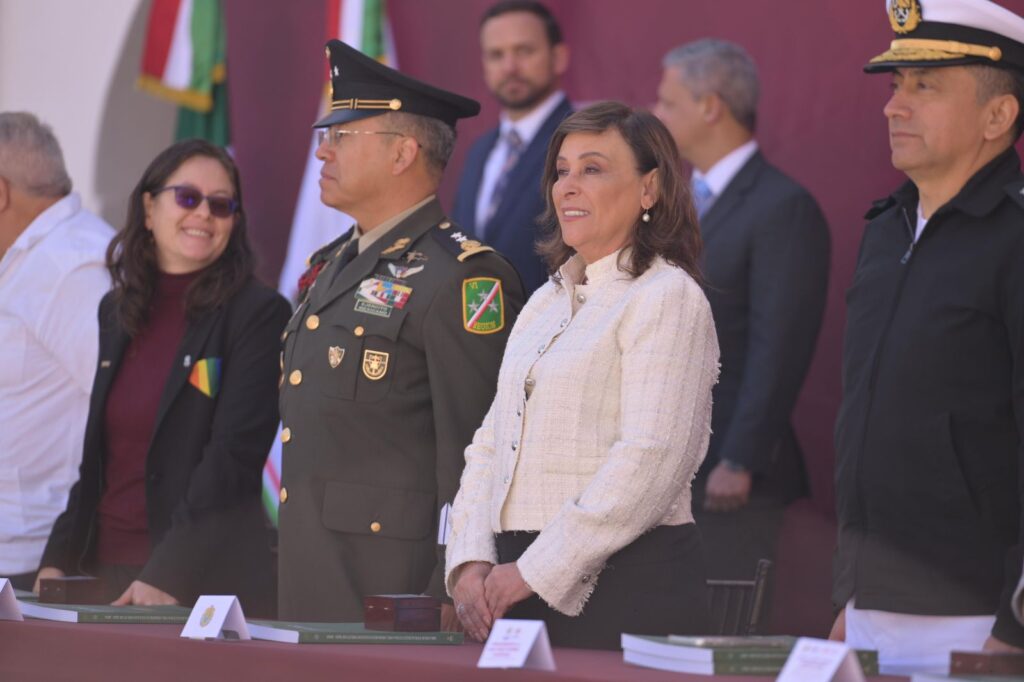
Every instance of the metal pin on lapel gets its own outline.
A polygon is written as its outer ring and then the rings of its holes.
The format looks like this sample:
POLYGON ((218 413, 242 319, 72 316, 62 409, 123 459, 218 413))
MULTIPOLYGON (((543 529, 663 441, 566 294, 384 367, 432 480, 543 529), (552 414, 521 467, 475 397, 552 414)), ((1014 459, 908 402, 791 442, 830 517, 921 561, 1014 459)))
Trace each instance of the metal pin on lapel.
POLYGON ((187 368, 191 366, 191 356, 189 355, 185 355, 183 361, 183 365, 186 369, 187 368))

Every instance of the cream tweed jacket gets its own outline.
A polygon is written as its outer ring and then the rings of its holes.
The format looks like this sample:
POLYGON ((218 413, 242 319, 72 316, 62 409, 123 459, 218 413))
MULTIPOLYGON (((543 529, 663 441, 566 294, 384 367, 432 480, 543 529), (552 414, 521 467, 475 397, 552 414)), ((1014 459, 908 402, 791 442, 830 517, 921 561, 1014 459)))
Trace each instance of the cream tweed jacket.
POLYGON ((682 270, 659 258, 635 280, 618 267, 620 254, 625 262, 629 252, 616 252, 588 266, 575 255, 560 269, 560 282, 550 280, 529 299, 511 332, 501 366, 495 400, 465 453, 466 464, 453 508, 446 552, 446 585, 450 595, 454 586, 453 571, 470 560, 497 563, 494 533, 513 530, 541 531, 516 564, 528 585, 551 607, 570 616, 581 614, 607 558, 656 526, 692 523, 690 484, 706 453, 709 439, 713 387, 719 375, 719 351, 709 304, 698 284, 682 270))

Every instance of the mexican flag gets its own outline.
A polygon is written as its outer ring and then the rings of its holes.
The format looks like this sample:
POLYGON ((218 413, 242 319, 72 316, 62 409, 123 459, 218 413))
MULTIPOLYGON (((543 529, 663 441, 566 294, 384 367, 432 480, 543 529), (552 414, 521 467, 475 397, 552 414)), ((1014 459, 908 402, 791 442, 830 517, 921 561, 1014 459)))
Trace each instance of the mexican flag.
MULTIPOLYGON (((279 290, 285 297, 294 302, 298 291, 298 279, 307 268, 306 261, 308 256, 349 229, 354 221, 348 216, 320 202, 319 177, 321 162, 315 158, 317 142, 315 131, 311 136, 310 146, 303 178, 298 197, 285 260, 279 280, 279 290)), ((397 66, 393 40, 386 16, 385 0, 327 0, 324 42, 336 38, 393 67, 397 66)), ((264 469, 263 482, 264 504, 270 517, 276 525, 280 491, 281 447, 279 437, 275 442, 264 469)), ((325 85, 322 100, 318 112, 310 112, 310 124, 329 111, 329 68, 325 59, 324 68, 325 85)))
POLYGON ((225 57, 226 33, 222 0, 153 0, 149 16, 141 69, 137 84, 140 89, 179 105, 179 112, 175 139, 194 137, 204 138, 223 146, 229 145, 225 57))

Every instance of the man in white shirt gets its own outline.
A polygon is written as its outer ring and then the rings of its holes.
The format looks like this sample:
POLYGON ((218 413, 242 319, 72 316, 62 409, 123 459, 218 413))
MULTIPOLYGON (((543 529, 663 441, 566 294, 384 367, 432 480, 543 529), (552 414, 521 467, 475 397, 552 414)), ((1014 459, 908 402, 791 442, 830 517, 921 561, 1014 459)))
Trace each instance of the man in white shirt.
POLYGON ((110 284, 104 264, 104 252, 114 232, 105 222, 82 208, 65 169, 62 152, 50 128, 28 113, 4 112, 0 114, 0 345, 4 356, 0 366, 0 576, 9 577, 17 588, 31 589, 38 564, 54 520, 65 508, 68 490, 77 479, 90 392, 97 361, 97 305, 110 284))
POLYGON ((708 455, 694 483, 694 514, 705 543, 709 576, 716 578, 752 578, 758 558, 773 558, 785 504, 807 493, 803 458, 791 424, 791 415, 815 348, 827 292, 830 236, 823 214, 811 194, 764 159, 754 138, 759 87, 755 64, 741 46, 709 38, 675 48, 666 55, 655 113, 670 130, 683 158, 693 166, 693 193, 704 242, 703 269, 721 350, 721 378, 714 391, 713 432, 708 455))
POLYGON ((459 186, 452 215, 456 223, 507 257, 518 271, 528 295, 547 280, 546 268, 534 248, 538 227, 535 220, 544 211, 544 199, 540 190, 541 172, 549 141, 559 123, 572 112, 572 106, 560 88, 560 79, 568 67, 569 53, 556 20, 545 6, 536 1, 509 0, 494 4, 482 17, 480 34, 484 77, 488 88, 502 106, 499 125, 476 140, 468 154, 459 186))

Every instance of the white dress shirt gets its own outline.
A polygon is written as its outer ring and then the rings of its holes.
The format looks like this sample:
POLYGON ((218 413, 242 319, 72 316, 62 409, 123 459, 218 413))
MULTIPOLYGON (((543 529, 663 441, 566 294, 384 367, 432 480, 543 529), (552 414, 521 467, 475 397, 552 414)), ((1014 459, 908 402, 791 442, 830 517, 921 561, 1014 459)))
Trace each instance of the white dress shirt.
MULTIPOLYGON (((522 150, 525 151, 547 119, 565 97, 564 91, 558 90, 531 112, 513 123, 503 111, 500 118, 498 141, 492 149, 486 161, 476 202, 476 234, 482 234, 492 194, 508 155, 508 147, 505 141, 507 133, 514 128, 522 141, 522 150)), ((540 177, 537 181, 539 187, 540 177)))
POLYGON ((516 564, 530 587, 552 607, 567 615, 579 615, 607 559, 654 526, 692 523, 690 483, 708 450, 713 386, 717 380, 719 352, 710 307, 699 285, 682 270, 657 257, 646 272, 635 279, 618 268, 618 251, 590 265, 575 255, 560 270, 561 282, 549 281, 530 298, 511 332, 501 366, 495 400, 466 453, 466 465, 451 515, 452 527, 447 546, 446 581, 450 595, 453 569, 468 561, 497 562, 494 533, 512 530, 542 531, 516 564))
POLYGON ((704 180, 716 198, 721 195, 735 176, 757 151, 758 147, 757 141, 752 139, 736 148, 723 157, 710 168, 705 174, 696 169, 693 170, 693 176, 704 180))
POLYGON ((103 253, 114 233, 107 223, 82 208, 77 193, 64 197, 38 216, 0 259, 0 348, 4 349, 0 369, 0 576, 24 573, 36 570, 55 518, 65 509, 69 488, 77 480, 90 392, 96 367, 98 348, 97 304, 110 287, 103 253))

